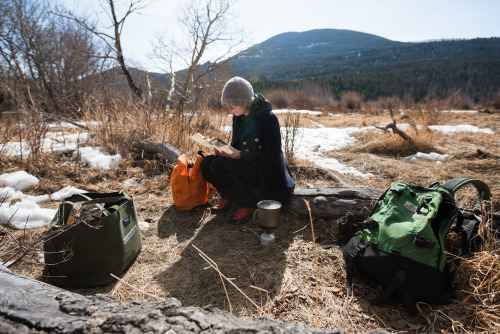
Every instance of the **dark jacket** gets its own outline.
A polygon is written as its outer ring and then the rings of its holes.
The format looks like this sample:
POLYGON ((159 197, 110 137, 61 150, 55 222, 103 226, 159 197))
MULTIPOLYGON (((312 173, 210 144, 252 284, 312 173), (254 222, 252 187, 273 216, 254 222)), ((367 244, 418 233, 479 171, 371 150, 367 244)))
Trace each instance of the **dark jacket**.
POLYGON ((276 116, 272 111, 271 104, 260 94, 255 94, 254 101, 249 116, 233 116, 233 132, 231 146, 241 151, 241 159, 242 161, 256 166, 258 173, 259 195, 259 200, 269 199, 276 200, 284 204, 287 202, 295 187, 295 183, 284 157, 281 146, 281 136, 279 122, 276 116))

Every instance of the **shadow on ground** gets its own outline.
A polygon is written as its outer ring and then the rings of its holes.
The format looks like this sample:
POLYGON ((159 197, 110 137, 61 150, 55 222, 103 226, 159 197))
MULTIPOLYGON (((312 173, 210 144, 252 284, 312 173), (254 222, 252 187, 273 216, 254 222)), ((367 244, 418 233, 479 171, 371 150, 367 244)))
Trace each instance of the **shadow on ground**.
MULTIPOLYGON (((177 210, 173 205, 165 211, 158 223, 158 237, 163 238, 176 238, 179 246, 182 250, 178 261, 156 277, 162 287, 173 297, 177 298, 186 306, 201 306, 210 305, 229 311, 229 303, 219 275, 199 254, 195 246, 216 263, 220 271, 227 277, 265 312, 267 297, 266 292, 250 287, 251 285, 268 291, 270 300, 280 290, 286 266, 286 251, 293 240, 299 233, 301 238, 310 238, 310 230, 308 220, 296 217, 292 212, 281 211, 281 224, 272 231, 276 236, 275 242, 268 246, 261 246, 259 236, 264 231, 256 224, 252 222, 238 226, 228 224, 230 213, 213 215, 206 211, 191 213, 177 210)), ((228 282, 224 281, 234 314, 240 314, 241 310, 258 309, 246 297, 228 282)))

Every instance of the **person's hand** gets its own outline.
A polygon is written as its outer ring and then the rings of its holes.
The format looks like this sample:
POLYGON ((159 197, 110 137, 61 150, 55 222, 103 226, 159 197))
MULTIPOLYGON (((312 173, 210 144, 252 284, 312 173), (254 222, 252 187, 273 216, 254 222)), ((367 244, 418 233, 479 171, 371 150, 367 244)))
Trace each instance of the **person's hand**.
POLYGON ((218 151, 215 153, 220 156, 232 159, 239 160, 241 159, 241 153, 239 152, 237 152, 229 154, 224 152, 218 151))

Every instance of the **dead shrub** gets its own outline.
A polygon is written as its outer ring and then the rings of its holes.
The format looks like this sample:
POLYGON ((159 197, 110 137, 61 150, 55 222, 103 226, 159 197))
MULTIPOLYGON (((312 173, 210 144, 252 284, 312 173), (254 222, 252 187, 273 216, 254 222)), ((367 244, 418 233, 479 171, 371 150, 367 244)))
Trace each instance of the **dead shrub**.
POLYGON ((425 127, 432 125, 436 125, 441 124, 445 121, 447 113, 441 112, 444 110, 440 103, 436 99, 430 103, 422 104, 418 105, 416 109, 412 110, 410 113, 411 117, 418 123, 425 127))
POLYGON ((415 105, 415 101, 414 97, 407 93, 401 98, 401 101, 405 109, 413 108, 415 105))
POLYGON ((445 100, 446 105, 447 103, 449 109, 453 109, 468 110, 473 109, 475 105, 474 102, 471 97, 462 93, 458 91, 456 93, 450 96, 446 99, 445 100))
POLYGON ((495 109, 500 110, 500 91, 498 91, 493 97, 493 106, 495 109))
POLYGON ((489 98, 485 96, 484 96, 480 98, 479 101, 477 105, 482 108, 491 108, 493 105, 493 101, 489 98))
POLYGON ((290 98, 288 92, 282 89, 275 89, 268 91, 265 93, 266 97, 271 103, 273 107, 277 109, 281 109, 289 107, 290 103, 291 103, 290 98))
POLYGON ((363 101, 363 96, 361 93, 354 91, 346 91, 341 94, 341 103, 343 107, 348 109, 351 110, 360 109, 362 101, 363 101))
POLYGON ((307 104, 303 104, 302 108, 308 108, 312 110, 319 109, 323 109, 327 108, 329 109, 338 108, 338 101, 334 98, 330 84, 324 82, 320 83, 307 82, 299 82, 299 91, 307 96, 307 104))
POLYGON ((339 106, 333 95, 328 85, 320 86, 319 84, 307 83, 302 83, 295 89, 274 89, 266 91, 265 95, 272 104, 274 108, 278 109, 289 108, 314 110, 327 108, 331 109, 339 106))
POLYGON ((301 91, 298 91, 291 94, 291 103, 294 108, 299 109, 314 109, 313 104, 314 106, 314 104, 311 97, 307 94, 306 93, 301 91))
POLYGON ((402 103, 398 97, 396 96, 392 96, 394 97, 381 97, 376 100, 369 100, 362 103, 363 108, 364 112, 372 114, 375 113, 375 114, 379 113, 382 109, 386 109, 388 105, 397 110, 403 107, 402 103))
POLYGON ((282 117, 283 122, 281 129, 282 134, 285 159, 290 162, 293 160, 294 154, 296 147, 297 142, 298 130, 301 125, 300 113, 285 113, 282 117))
POLYGON ((400 99, 396 96, 391 96, 393 97, 386 97, 378 98, 376 102, 379 104, 379 107, 386 108, 389 106, 393 109, 398 109, 403 107, 403 105, 400 99))
POLYGON ((407 134, 411 136, 414 140, 412 143, 391 132, 386 134, 373 132, 370 131, 353 134, 359 142, 354 146, 350 147, 349 151, 356 152, 378 154, 399 157, 412 155, 418 152, 436 152, 437 150, 433 142, 433 136, 429 133, 422 133, 418 135, 413 131, 408 131, 407 134))

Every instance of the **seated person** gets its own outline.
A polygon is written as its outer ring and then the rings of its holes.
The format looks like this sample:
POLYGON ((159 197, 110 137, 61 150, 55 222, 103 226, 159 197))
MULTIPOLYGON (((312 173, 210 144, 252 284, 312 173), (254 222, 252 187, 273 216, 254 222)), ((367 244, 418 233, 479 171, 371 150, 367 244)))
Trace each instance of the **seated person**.
POLYGON ((221 196, 220 200, 212 209, 212 213, 220 213, 230 210, 234 205, 236 208, 231 215, 230 224, 242 224, 248 221, 256 207, 256 203, 261 200, 275 200, 285 204, 294 190, 295 183, 284 157, 281 146, 281 137, 279 121, 273 112, 271 105, 262 94, 254 94, 251 84, 243 78, 234 77, 225 84, 222 94, 221 102, 223 106, 228 106, 229 111, 233 114, 233 122, 231 146, 241 152, 229 154, 216 150, 215 155, 206 156, 201 163, 201 170, 203 177, 215 187, 221 196), (258 195, 252 189, 258 188, 258 195))

